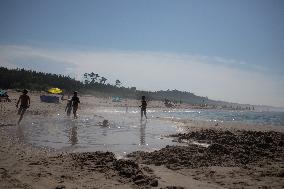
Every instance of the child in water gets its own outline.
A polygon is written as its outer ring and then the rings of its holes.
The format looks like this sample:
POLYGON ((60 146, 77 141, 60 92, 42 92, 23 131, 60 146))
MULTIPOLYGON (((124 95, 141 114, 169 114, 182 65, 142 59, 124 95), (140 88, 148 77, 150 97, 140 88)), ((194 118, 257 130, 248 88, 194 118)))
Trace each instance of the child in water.
POLYGON ((30 97, 26 94, 29 92, 25 89, 24 88, 23 93, 19 98, 16 105, 17 109, 20 101, 21 102, 20 107, 18 111, 18 115, 20 115, 20 117, 18 121, 18 125, 20 123, 26 110, 27 110, 28 107, 29 109, 30 103, 30 97))
POLYGON ((142 105, 138 107, 141 107, 141 121, 143 117, 143 112, 146 119, 147 119, 146 113, 147 103, 145 99, 145 96, 142 96, 141 104, 142 105))
POLYGON ((72 103, 71 99, 69 99, 68 98, 67 103, 65 110, 65 113, 67 110, 67 116, 70 116, 72 108, 72 103))

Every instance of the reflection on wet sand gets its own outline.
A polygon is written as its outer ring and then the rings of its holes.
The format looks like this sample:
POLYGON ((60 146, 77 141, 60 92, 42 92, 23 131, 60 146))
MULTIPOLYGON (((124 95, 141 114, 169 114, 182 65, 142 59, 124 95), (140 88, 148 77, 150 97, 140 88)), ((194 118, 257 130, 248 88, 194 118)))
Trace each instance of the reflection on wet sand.
POLYGON ((107 136, 107 133, 108 127, 103 127, 102 130, 102 134, 103 136, 107 136))
POLYGON ((22 127, 21 126, 17 126, 17 128, 16 132, 19 142, 25 142, 25 135, 22 127))
POLYGON ((145 145, 145 133, 147 120, 145 121, 141 120, 140 123, 140 145, 145 145))
POLYGON ((71 143, 71 145, 76 145, 78 142, 77 131, 77 127, 74 122, 71 122, 71 131, 69 136, 70 138, 69 139, 71 143))

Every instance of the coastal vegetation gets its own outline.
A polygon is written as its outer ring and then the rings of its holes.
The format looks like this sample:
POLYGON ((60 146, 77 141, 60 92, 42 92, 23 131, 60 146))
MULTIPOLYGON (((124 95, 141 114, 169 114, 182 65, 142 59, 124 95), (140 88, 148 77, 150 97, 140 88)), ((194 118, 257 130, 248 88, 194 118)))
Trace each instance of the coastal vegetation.
POLYGON ((253 108, 251 105, 243 105, 221 101, 212 100, 207 97, 198 96, 191 92, 175 90, 145 91, 136 89, 136 87, 129 87, 123 86, 123 82, 118 79, 113 84, 106 82, 110 80, 105 77, 93 72, 83 74, 83 81, 79 81, 69 76, 58 74, 39 72, 31 70, 19 69, 9 69, 4 67, 0 67, 0 89, 26 89, 38 91, 45 91, 52 87, 57 87, 63 90, 65 94, 70 93, 75 90, 80 91, 80 93, 89 94, 94 94, 94 95, 107 97, 107 96, 136 99, 140 99, 142 95, 147 96, 148 100, 160 100, 164 101, 167 107, 172 107, 178 104, 186 103, 203 108, 215 108, 219 107, 223 109, 245 109, 249 110, 253 108))

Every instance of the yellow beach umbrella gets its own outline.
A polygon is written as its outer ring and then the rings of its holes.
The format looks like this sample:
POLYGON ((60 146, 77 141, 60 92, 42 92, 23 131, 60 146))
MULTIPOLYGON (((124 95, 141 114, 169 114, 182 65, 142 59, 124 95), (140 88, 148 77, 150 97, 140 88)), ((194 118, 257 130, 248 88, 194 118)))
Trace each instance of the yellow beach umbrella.
POLYGON ((58 94, 63 92, 61 89, 57 88, 52 88, 47 91, 53 94, 58 94))

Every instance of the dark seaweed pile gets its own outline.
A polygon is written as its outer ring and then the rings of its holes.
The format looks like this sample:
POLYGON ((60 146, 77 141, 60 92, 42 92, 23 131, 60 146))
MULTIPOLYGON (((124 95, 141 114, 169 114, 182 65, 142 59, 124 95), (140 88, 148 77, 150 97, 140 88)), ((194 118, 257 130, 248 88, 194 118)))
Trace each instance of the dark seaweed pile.
POLYGON ((70 154, 74 161, 73 167, 82 169, 83 170, 98 171, 107 174, 111 172, 115 173, 111 176, 119 176, 123 178, 125 182, 134 182, 136 185, 145 187, 149 186, 158 186, 158 181, 151 172, 151 168, 141 168, 137 163, 132 160, 122 160, 124 159, 117 160, 112 152, 88 152, 84 153, 80 153, 70 154))
POLYGON ((239 130, 233 132, 213 129, 206 129, 198 131, 191 132, 184 134, 171 135, 179 141, 185 141, 183 140, 192 141, 205 142, 211 144, 208 148, 196 145, 190 144, 187 146, 168 146, 160 150, 152 152, 133 152, 127 156, 142 163, 160 165, 165 165, 169 168, 174 169, 178 169, 186 167, 189 168, 193 168, 213 166, 245 166, 251 163, 260 163, 264 161, 274 161, 283 162, 284 158, 284 134, 279 132, 270 131, 268 132, 239 130))

